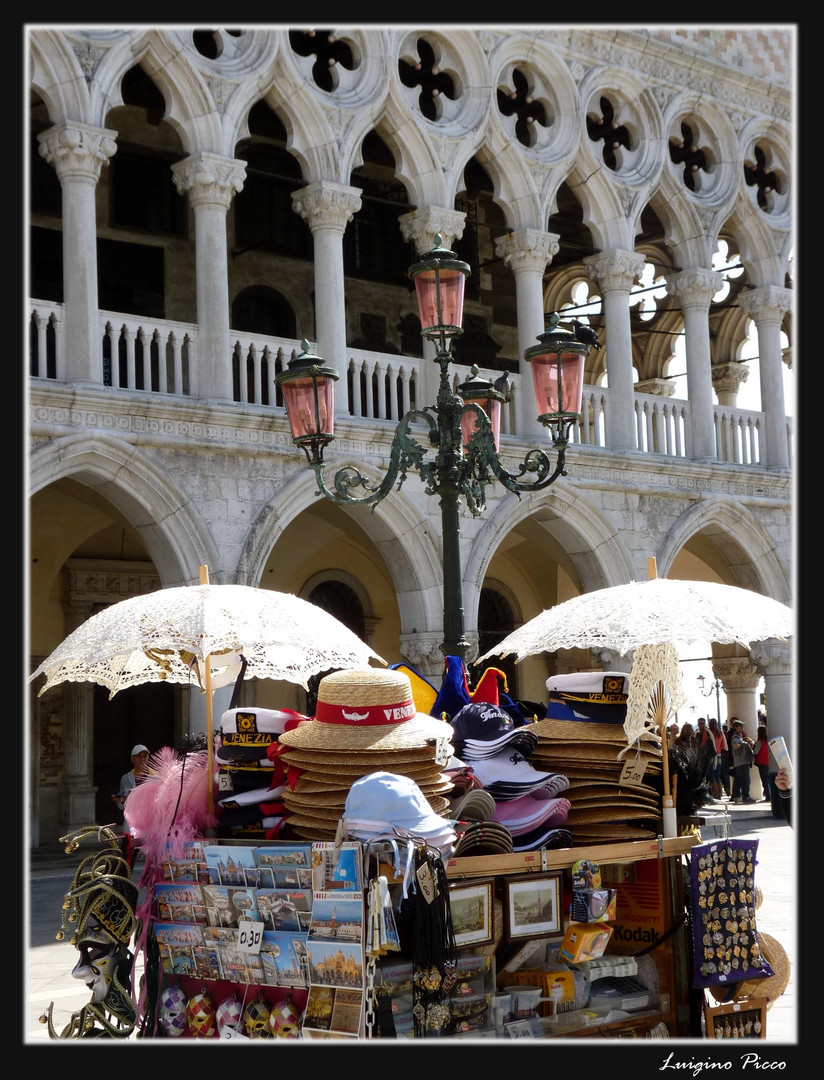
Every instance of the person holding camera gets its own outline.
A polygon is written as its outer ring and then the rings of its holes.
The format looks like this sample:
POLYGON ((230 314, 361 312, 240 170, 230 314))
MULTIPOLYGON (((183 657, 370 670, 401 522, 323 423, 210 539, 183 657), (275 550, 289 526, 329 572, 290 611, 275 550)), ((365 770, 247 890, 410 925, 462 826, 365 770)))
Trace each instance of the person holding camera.
POLYGON ((730 744, 733 762, 733 800, 734 804, 752 803, 756 802, 750 796, 750 769, 754 761, 753 740, 745 734, 743 721, 733 716, 730 720, 732 733, 730 744))

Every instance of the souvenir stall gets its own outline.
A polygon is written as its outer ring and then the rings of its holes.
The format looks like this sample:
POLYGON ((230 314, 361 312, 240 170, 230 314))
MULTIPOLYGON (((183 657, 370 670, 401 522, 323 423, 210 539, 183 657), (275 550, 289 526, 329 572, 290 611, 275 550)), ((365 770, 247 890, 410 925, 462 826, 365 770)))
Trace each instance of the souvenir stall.
POLYGON ((187 767, 170 760, 132 795, 127 819, 146 856, 146 902, 139 915, 148 978, 139 1002, 139 1037, 249 1039, 764 1038, 769 1005, 782 990, 780 973, 769 962, 784 950, 757 931, 756 843, 721 838, 706 845, 693 827, 664 836, 662 743, 653 725, 628 746, 624 733, 630 678, 619 672, 581 673, 549 680, 541 717, 508 698, 503 674, 489 668, 472 692, 462 661, 447 658, 453 674, 437 692, 406 667, 340 670, 321 679, 315 716, 256 708, 228 710, 221 718, 214 758, 215 816, 171 828, 162 808, 187 767))
POLYGON ((151 773, 128 796, 124 810, 130 841, 143 859, 136 907, 129 863, 108 827, 90 826, 105 850, 83 863, 63 904, 63 929, 93 972, 93 1001, 58 1034, 47 1011, 50 1038, 94 1037, 204 1039, 764 1038, 767 1009, 785 988, 789 965, 779 943, 757 931, 757 844, 721 837, 703 844, 693 816, 711 798, 700 759, 666 750, 665 725, 679 704, 680 677, 672 640, 757 640, 790 632, 771 611, 763 616, 707 583, 658 581, 651 559, 650 581, 588 593, 546 611, 497 645, 495 656, 599 645, 634 657, 632 672, 583 672, 548 680, 546 702, 513 701, 502 672, 487 668, 472 688, 463 660, 447 655, 440 689, 404 664, 378 668, 386 663, 338 621, 296 597, 234 585, 210 585, 203 565, 200 585, 162 590, 113 605, 78 627, 32 674, 52 684, 87 679, 111 691, 146 681, 198 682, 207 697, 207 749, 180 755, 167 746, 150 757, 151 773), (322 672, 314 715, 237 705, 244 678, 298 681, 322 672), (214 723, 212 693, 235 680, 230 708, 214 723))

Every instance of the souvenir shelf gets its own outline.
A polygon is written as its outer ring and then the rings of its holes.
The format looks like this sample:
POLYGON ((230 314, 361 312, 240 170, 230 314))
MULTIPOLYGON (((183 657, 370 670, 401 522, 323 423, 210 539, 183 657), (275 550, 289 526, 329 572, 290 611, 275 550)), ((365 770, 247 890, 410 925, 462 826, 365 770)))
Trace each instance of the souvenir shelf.
MULTIPOLYGON (((583 859, 596 861, 602 869, 605 883, 626 891, 630 910, 633 884, 648 892, 652 881, 656 898, 656 932, 660 937, 677 915, 672 897, 680 894, 680 860, 698 841, 692 836, 564 849, 547 849, 504 855, 451 858, 444 865, 451 885, 487 882, 490 893, 511 887, 508 879, 525 880, 532 873, 554 875, 569 888, 571 866, 583 859)), ((602 1021, 592 1009, 553 1013, 554 1006, 541 1004, 527 1034, 536 1038, 615 1038, 648 1036, 660 1025, 666 1025, 664 1034, 672 1038, 687 1033, 679 1028, 679 1015, 687 998, 685 976, 672 940, 666 940, 652 951, 658 981, 648 1005, 615 1022, 608 1011, 602 1021)), ((289 971, 271 976, 252 972, 225 980, 226 970, 207 971, 209 949, 203 949, 196 957, 203 961, 193 970, 170 971, 164 964, 160 986, 180 985, 190 994, 207 987, 216 1005, 231 992, 244 999, 261 996, 272 1009, 287 995, 300 1011, 306 1006, 309 980, 300 970, 301 962, 293 963, 289 971)), ((496 1029, 491 1004, 497 987, 516 980, 497 963, 493 945, 486 949, 460 949, 458 973, 462 989, 454 998, 450 1037, 503 1037, 496 1029)), ((390 996, 397 1039, 414 1037, 410 998, 412 963, 389 955, 378 966, 376 984, 390 996)), ((637 913, 641 929, 624 934, 614 933, 609 950, 612 955, 631 955, 643 948, 643 918, 652 916, 637 913)), ((396 886, 395 868, 380 861, 380 871, 396 886)))
MULTIPOLYGON (((541 850, 505 855, 452 858, 445 864, 448 879, 468 882, 477 878, 521 876, 526 874, 557 871, 568 872, 579 859, 591 860, 600 864, 605 884, 623 888, 626 902, 632 903, 633 884, 642 892, 655 885, 656 907, 654 916, 638 911, 634 930, 614 934, 608 951, 614 955, 638 953, 647 943, 644 938, 662 937, 680 914, 672 898, 683 894, 680 857, 701 841, 692 835, 650 841, 619 843, 564 849, 541 850), (644 929, 644 920, 655 918, 655 924, 647 933, 644 929)), ((599 1022, 590 1010, 584 1009, 552 1017, 550 1005, 539 1008, 539 1022, 532 1024, 529 1034, 535 1038, 605 1038, 642 1037, 653 1034, 660 1025, 666 1025, 666 1035, 671 1038, 689 1034, 685 1029, 688 1023, 686 958, 670 937, 649 952, 654 959, 658 985, 649 1007, 631 1013, 621 1020, 599 1022)), ((499 984, 503 973, 499 965, 499 984)))

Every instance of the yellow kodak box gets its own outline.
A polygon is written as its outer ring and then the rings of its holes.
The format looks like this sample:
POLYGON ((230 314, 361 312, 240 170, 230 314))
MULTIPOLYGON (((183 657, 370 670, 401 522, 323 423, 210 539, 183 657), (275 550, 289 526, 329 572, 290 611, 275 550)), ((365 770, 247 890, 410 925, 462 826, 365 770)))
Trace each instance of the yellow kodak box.
POLYGON ((596 959, 602 956, 608 944, 614 928, 603 922, 595 923, 586 923, 570 922, 568 926, 561 945, 558 951, 558 958, 574 962, 596 959))

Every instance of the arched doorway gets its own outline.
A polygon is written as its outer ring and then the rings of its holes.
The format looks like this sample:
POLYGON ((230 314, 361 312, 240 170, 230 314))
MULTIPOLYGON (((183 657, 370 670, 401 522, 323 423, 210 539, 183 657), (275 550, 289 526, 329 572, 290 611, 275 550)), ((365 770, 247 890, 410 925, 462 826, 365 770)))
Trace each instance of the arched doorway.
MULTIPOLYGON (((355 589, 341 580, 331 578, 316 585, 310 592, 307 599, 336 618, 361 639, 365 640, 365 616, 362 602, 355 589)), ((307 703, 305 711, 307 715, 314 715, 317 699, 317 691, 320 680, 330 672, 324 671, 308 679, 307 703)))

